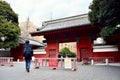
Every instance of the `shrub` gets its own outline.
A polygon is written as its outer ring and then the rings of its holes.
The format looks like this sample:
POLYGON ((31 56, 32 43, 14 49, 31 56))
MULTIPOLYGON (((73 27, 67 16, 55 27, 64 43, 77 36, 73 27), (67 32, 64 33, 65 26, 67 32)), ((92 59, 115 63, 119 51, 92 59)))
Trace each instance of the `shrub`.
POLYGON ((69 48, 66 47, 61 49, 59 54, 58 57, 59 57, 63 56, 65 59, 66 56, 71 57, 76 57, 76 54, 70 51, 69 48))

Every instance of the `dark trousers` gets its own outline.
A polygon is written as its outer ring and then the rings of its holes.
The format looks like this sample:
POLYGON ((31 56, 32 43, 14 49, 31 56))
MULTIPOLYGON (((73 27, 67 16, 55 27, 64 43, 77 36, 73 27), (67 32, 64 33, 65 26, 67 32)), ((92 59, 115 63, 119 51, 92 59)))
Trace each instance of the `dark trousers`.
POLYGON ((26 69, 30 69, 31 59, 26 59, 26 69))

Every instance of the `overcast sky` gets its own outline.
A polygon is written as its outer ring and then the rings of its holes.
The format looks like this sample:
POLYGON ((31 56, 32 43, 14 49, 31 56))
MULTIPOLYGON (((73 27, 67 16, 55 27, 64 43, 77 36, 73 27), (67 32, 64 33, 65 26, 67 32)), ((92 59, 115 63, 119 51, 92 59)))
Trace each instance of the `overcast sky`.
POLYGON ((17 13, 19 18, 19 22, 21 22, 26 21, 29 16, 31 22, 33 22, 33 24, 40 27, 42 24, 42 22, 47 21, 53 19, 53 20, 56 19, 72 16, 88 13, 89 9, 88 8, 90 4, 93 1, 91 0, 5 0, 3 1, 7 1, 11 6, 14 11, 15 12, 17 13))

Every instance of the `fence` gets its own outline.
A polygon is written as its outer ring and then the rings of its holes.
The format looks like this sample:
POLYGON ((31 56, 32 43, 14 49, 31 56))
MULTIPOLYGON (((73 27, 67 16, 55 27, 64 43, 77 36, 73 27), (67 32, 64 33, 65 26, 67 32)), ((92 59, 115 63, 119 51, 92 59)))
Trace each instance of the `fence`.
POLYGON ((35 64, 35 68, 44 68, 48 67, 46 68, 59 69, 70 69, 76 71, 76 67, 77 69, 76 65, 77 59, 75 58, 35 58, 34 62, 35 64))
POLYGON ((93 66, 95 63, 104 63, 108 65, 108 63, 114 62, 114 57, 90 57, 89 60, 93 66))
POLYGON ((13 57, 0 57, 0 66, 13 66, 13 57))
POLYGON ((11 56, 10 51, 11 50, 0 50, 0 57, 10 57, 11 56))
POLYGON ((82 65, 86 65, 89 64, 89 58, 82 58, 82 65))

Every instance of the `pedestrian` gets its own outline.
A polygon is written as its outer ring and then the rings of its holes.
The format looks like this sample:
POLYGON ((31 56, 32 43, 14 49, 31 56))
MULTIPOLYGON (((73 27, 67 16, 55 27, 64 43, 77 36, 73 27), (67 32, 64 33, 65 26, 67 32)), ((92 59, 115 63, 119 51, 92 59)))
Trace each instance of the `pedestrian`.
POLYGON ((33 51, 32 46, 33 45, 29 44, 29 40, 26 40, 23 53, 23 57, 25 58, 25 63, 26 71, 29 72, 30 72, 30 68, 31 60, 33 55, 33 51))

